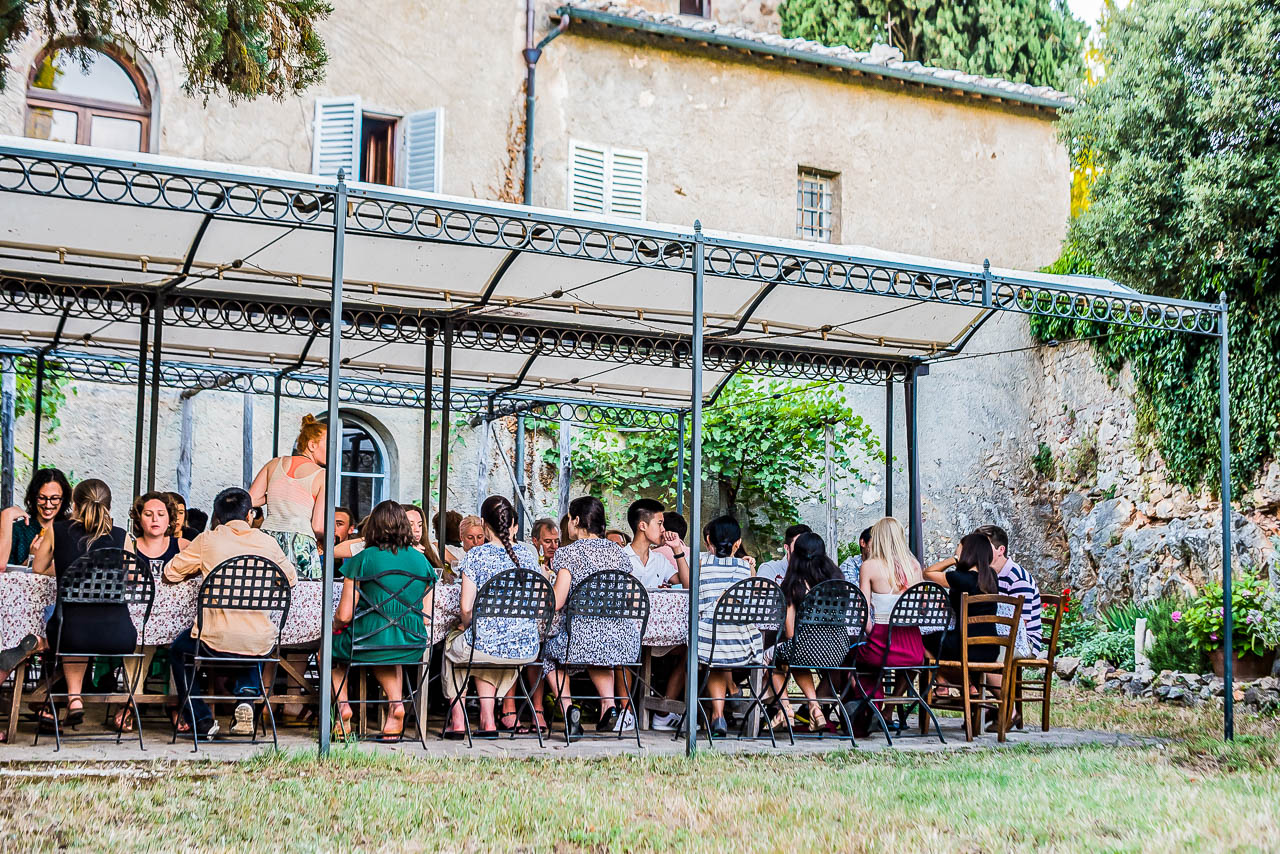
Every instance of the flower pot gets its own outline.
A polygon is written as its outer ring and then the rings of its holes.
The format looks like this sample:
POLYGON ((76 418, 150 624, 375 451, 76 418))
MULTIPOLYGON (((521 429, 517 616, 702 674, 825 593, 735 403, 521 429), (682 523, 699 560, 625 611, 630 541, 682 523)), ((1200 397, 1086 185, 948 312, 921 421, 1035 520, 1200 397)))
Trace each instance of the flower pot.
MULTIPOLYGON (((1249 681, 1270 676, 1276 655, 1276 650, 1271 650, 1261 655, 1256 655, 1251 653, 1235 654, 1233 662, 1233 676, 1236 681, 1249 681)), ((1224 677, 1224 652, 1221 648, 1209 654, 1214 674, 1219 677, 1224 677)))

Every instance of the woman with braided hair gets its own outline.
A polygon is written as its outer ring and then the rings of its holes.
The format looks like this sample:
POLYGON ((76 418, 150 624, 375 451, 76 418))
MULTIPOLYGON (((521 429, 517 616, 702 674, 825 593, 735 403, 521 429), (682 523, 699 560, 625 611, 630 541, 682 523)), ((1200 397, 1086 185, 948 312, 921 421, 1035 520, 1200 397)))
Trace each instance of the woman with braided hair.
POLYGON ((539 572, 538 558, 531 545, 514 541, 517 517, 511 502, 503 496, 489 496, 482 505, 480 515, 485 527, 486 542, 467 551, 459 569, 461 580, 459 627, 447 636, 442 674, 442 687, 450 703, 450 719, 445 737, 457 739, 465 737, 465 708, 460 696, 465 688, 465 674, 456 672, 458 667, 465 669, 468 661, 485 665, 511 665, 503 668, 487 668, 473 673, 479 698, 480 720, 476 737, 496 739, 495 696, 503 697, 518 677, 521 666, 532 663, 538 658, 541 642, 539 627, 534 619, 483 618, 472 626, 474 606, 478 591, 494 576, 517 567, 539 572))

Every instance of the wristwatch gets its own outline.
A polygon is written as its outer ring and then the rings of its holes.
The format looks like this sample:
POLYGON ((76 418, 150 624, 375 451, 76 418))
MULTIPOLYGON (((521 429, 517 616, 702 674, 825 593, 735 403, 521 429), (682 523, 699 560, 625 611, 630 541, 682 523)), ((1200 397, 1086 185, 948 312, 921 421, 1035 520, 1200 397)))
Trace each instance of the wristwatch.
POLYGON ((673 558, 678 561, 679 560, 684 558, 685 557, 685 553, 681 553, 677 554, 673 553, 673 558))

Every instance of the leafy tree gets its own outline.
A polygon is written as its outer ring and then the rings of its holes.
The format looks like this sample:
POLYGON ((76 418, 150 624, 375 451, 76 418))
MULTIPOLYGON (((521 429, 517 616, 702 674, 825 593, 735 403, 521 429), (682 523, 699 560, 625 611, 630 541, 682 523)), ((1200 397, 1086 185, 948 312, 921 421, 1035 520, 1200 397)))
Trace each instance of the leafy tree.
MULTIPOLYGON (((59 410, 66 402, 68 392, 75 393, 70 381, 70 376, 64 371, 56 360, 47 360, 42 393, 42 426, 46 436, 52 438, 60 425, 59 410)), ((37 360, 33 357, 21 356, 15 359, 15 419, 35 412, 36 376, 37 360)))
MULTIPOLYGON (((776 543, 784 527, 798 520, 799 510, 790 490, 818 490, 824 473, 825 426, 834 427, 833 457, 838 490, 868 482, 867 468, 885 459, 879 440, 863 419, 851 410, 837 385, 826 383, 799 383, 739 376, 730 381, 714 405, 705 410, 703 430, 703 474, 717 512, 734 512, 753 536, 753 543, 766 546, 776 543)), ((571 462, 574 479, 601 495, 620 495, 628 501, 643 494, 674 505, 677 474, 677 434, 672 431, 617 432, 611 429, 595 429, 573 444, 571 462)), ((691 437, 687 436, 684 452, 686 479, 691 466, 691 437)), ((552 447, 544 456, 545 463, 557 464, 559 451, 552 447)), ((553 427, 547 421, 536 426, 553 427)))
POLYGON ((783 36, 808 38, 829 45, 844 44, 859 50, 868 50, 874 43, 887 43, 899 48, 907 60, 969 72, 1065 89, 1080 77, 1086 25, 1071 15, 1062 0, 973 0, 964 3, 953 0, 786 0, 779 9, 783 36))
POLYGON ((125 0, 8 0, 0 3, 0 88, 9 68, 9 54, 28 34, 38 34, 48 42, 92 49, 113 42, 134 43, 145 51, 160 52, 169 47, 176 51, 186 71, 185 91, 206 96, 221 94, 233 101, 267 95, 278 99, 301 91, 322 78, 327 56, 323 42, 314 26, 332 12, 326 0, 125 0))
MULTIPOLYGON (((1088 157, 1097 170, 1088 205, 1071 223, 1066 251, 1053 271, 1103 274, 1162 295, 1212 302, 1224 291, 1230 301, 1232 458, 1236 489, 1246 489, 1266 460, 1280 450, 1280 281, 1273 260, 1280 249, 1280 108, 1280 4, 1274 0, 1137 0, 1114 18, 1102 52, 1108 72, 1061 121, 1061 131, 1076 166, 1088 157)), ((1218 481, 1217 340, 1205 337, 1103 327, 1055 319, 1036 319, 1032 329, 1044 339, 1105 334, 1098 344, 1104 363, 1113 368, 1129 362, 1160 432, 1158 446, 1176 479, 1190 487, 1218 481)))

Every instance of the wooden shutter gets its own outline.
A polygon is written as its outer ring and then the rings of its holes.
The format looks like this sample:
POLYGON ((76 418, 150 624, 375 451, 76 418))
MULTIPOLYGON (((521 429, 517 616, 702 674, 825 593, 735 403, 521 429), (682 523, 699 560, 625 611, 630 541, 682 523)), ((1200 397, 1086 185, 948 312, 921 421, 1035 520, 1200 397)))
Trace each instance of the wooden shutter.
POLYGON ((443 107, 408 114, 402 120, 401 126, 402 152, 401 161, 402 165, 401 184, 407 188, 431 192, 442 192, 442 179, 443 107))
POLYGON ((572 140, 570 153, 568 197, 570 210, 604 214, 607 210, 607 171, 608 149, 572 140))
POLYGON ((610 153, 609 166, 609 212, 617 216, 640 220, 645 219, 645 191, 647 175, 647 154, 642 151, 619 149, 612 149, 610 153))
POLYGON ((327 98, 316 98, 313 131, 313 149, 312 172, 318 175, 334 177, 341 169, 347 180, 360 180, 360 148, 362 124, 362 109, 360 96, 343 96, 327 98))

